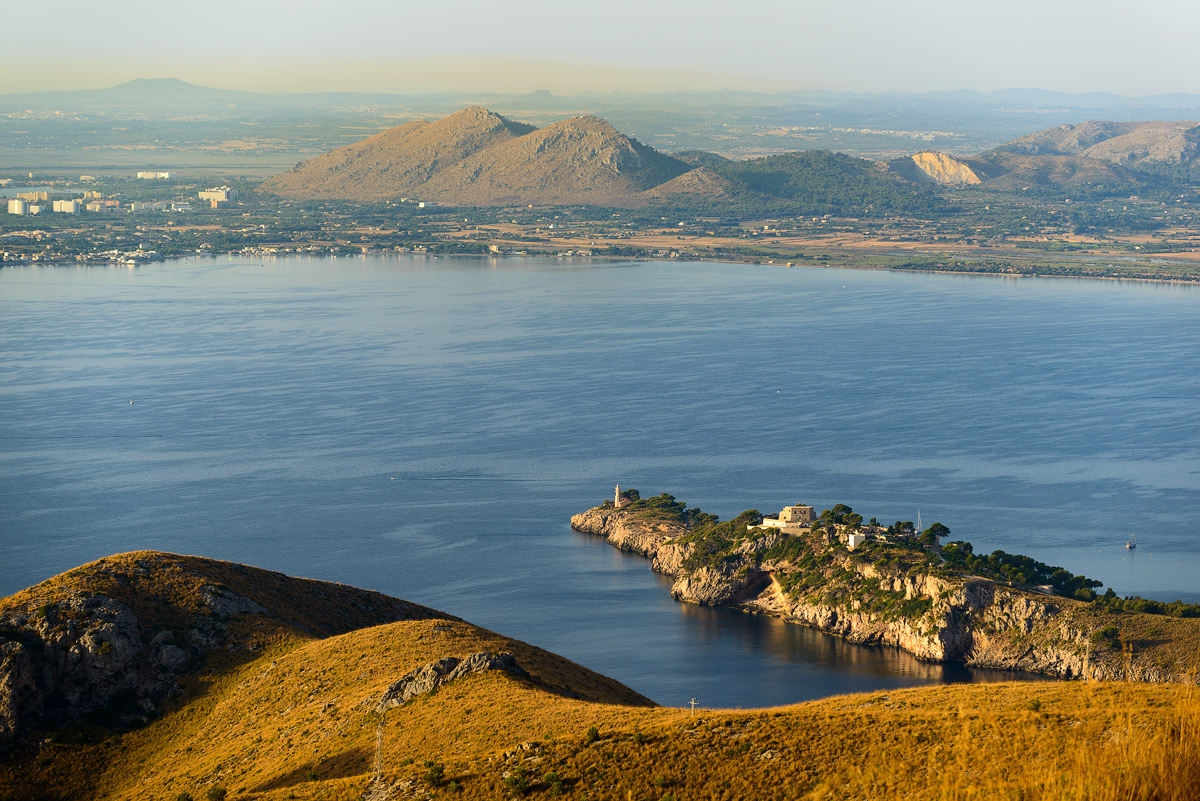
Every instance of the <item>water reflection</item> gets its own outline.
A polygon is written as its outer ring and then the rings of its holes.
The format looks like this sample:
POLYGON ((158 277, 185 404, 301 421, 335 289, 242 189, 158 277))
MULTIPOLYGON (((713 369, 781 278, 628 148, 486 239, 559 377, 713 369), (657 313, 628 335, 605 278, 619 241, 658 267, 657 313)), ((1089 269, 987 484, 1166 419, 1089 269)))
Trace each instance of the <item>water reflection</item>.
POLYGON ((785 662, 801 664, 841 675, 852 674, 864 676, 914 679, 915 684, 936 683, 985 683, 989 682, 1055 680, 1050 677, 1024 672, 971 668, 959 663, 936 663, 923 661, 899 647, 857 644, 812 628, 768 616, 747 614, 733 610, 680 603, 681 611, 697 637, 729 645, 731 640, 739 648, 785 662))

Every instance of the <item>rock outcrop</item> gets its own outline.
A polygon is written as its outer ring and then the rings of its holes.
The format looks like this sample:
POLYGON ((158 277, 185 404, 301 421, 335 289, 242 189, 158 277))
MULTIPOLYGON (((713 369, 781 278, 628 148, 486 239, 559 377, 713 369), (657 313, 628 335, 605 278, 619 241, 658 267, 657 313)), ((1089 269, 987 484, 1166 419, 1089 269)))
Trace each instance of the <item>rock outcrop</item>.
POLYGON ((664 522, 606 504, 571 517, 573 529, 602 536, 617 548, 647 556, 654 571, 673 577, 672 596, 680 601, 737 608, 747 612, 767 614, 834 634, 856 643, 897 646, 927 661, 959 661, 971 666, 1036 672, 1067 678, 1125 679, 1157 682, 1179 680, 1187 666, 1166 666, 1137 653, 1123 653, 1094 638, 1102 623, 1084 603, 983 579, 896 571, 854 558, 846 549, 829 550, 828 573, 841 576, 807 593, 786 593, 776 576, 794 573, 795 565, 766 557, 789 535, 774 530, 740 544, 719 567, 685 565, 695 546, 687 541, 689 530, 683 525, 664 522), (883 595, 899 604, 911 602, 913 611, 902 613, 872 603, 871 595, 883 595), (850 585, 870 589, 856 596, 844 589, 850 585))
POLYGON ((471 674, 488 671, 500 671, 519 678, 528 678, 529 674, 517 664, 515 657, 510 653, 495 654, 481 651, 462 659, 455 657, 446 657, 413 670, 406 674, 387 689, 376 706, 378 713, 400 706, 416 697, 429 693, 446 684, 471 674))
POLYGON ((967 162, 939 152, 924 151, 903 159, 898 159, 890 164, 892 170, 911 180, 922 182, 929 182, 944 186, 968 186, 981 184, 987 176, 980 173, 967 162))

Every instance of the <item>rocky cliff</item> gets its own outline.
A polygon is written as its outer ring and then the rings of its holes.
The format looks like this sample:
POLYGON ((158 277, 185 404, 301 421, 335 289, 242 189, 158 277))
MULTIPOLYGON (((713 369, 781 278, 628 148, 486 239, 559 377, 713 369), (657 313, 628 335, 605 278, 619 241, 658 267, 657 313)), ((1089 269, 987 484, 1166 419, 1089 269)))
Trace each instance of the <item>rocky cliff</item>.
POLYGON ((983 180, 973 167, 965 161, 941 153, 928 151, 915 154, 908 158, 913 168, 912 173, 917 179, 948 186, 956 186, 979 185, 983 180))
POLYGON ((610 503, 571 517, 573 529, 601 536, 620 549, 650 558, 652 569, 674 578, 671 594, 680 601, 737 608, 748 612, 768 614, 865 644, 893 645, 929 661, 959 661, 972 666, 1029 671, 1069 678, 1125 679, 1156 682, 1179 680, 1195 669, 1177 649, 1166 648, 1153 636, 1171 628, 1178 642, 1194 639, 1198 626, 1192 621, 1169 619, 1146 621, 1144 615, 1105 616, 1081 602, 981 578, 925 571, 894 564, 892 559, 846 550, 822 534, 803 539, 771 529, 734 542, 719 558, 700 565, 689 526, 659 519, 640 510, 616 509, 610 503), (1106 624, 1129 634, 1119 643, 1106 624))

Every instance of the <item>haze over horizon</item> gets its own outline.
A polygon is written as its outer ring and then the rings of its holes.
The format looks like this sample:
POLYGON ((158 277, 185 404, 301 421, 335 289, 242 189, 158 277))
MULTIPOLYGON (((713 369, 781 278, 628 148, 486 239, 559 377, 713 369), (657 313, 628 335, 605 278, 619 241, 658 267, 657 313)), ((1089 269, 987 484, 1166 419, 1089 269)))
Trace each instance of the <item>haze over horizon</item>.
POLYGON ((261 91, 467 91, 518 92, 545 89, 561 94, 589 91, 697 89, 824 90, 870 92, 986 91, 1022 87, 1068 92, 1107 92, 1130 96, 1200 92, 1200 72, 1194 68, 1192 31, 1200 29, 1200 7, 1167 0, 1145 0, 1134 14, 1114 0, 1015 0, 1003 7, 938 0, 910 4, 874 0, 838 5, 751 0, 732 11, 709 0, 687 8, 624 0, 584 0, 566 8, 540 0, 515 0, 502 6, 474 0, 446 0, 436 6, 400 4, 386 0, 345 0, 336 10, 276 0, 213 0, 202 7, 130 0, 117 7, 80 0, 63 0, 54 4, 11 4, 3 12, 8 69, 0 75, 0 93, 101 88, 136 78, 174 77, 204 86, 261 91))

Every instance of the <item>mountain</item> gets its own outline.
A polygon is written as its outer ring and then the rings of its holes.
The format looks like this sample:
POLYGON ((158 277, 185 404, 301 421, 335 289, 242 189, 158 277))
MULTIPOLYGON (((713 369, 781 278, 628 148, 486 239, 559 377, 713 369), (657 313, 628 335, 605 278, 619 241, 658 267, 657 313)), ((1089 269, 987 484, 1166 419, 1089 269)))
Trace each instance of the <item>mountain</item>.
POLYGON ((79 712, 78 716, 27 718, 0 745, 0 798, 26 801, 159 799, 248 801, 397 799, 630 798, 948 798, 971 794, 1033 799, 1183 799, 1200 797, 1200 703, 1194 686, 1067 682, 976 684, 887 690, 764 710, 661 708, 627 687, 544 650, 420 606, 359 589, 211 559, 140 552, 107 557, 0 600, 0 706, 8 710, 42 699, 44 708, 79 712))
POLYGON ((592 116, 575 116, 540 129, 508 119, 475 105, 432 123, 412 122, 296 165, 293 169, 264 183, 261 191, 287 198, 384 200, 407 196, 454 205, 559 204, 627 205, 636 202, 636 195, 688 171, 684 164, 618 132, 605 120, 592 116))
POLYGON ((1003 191, 1043 190, 1051 193, 1066 190, 1118 195, 1166 185, 1188 185, 1200 179, 1200 123, 1192 121, 1149 121, 1127 122, 1095 120, 1057 126, 1020 137, 973 158, 964 159, 937 152, 924 152, 888 162, 891 172, 916 183, 930 182, 950 186, 978 185, 1003 191))
POLYGON ((915 190, 891 174, 880 163, 826 151, 805 151, 740 161, 701 151, 687 151, 676 157, 665 155, 619 132, 604 119, 588 115, 572 117, 535 130, 476 105, 433 123, 411 123, 309 160, 263 183, 261 191, 286 198, 309 199, 381 200, 408 197, 454 205, 484 206, 573 204, 618 207, 657 205, 704 207, 715 212, 733 208, 765 210, 773 207, 803 214, 842 214, 874 209, 902 213, 928 210, 937 200, 925 190, 915 190))
POLYGON ((993 150, 995 154, 1041 156, 1078 156, 1136 168, 1151 165, 1179 165, 1195 161, 1200 154, 1200 123, 1189 121, 1110 122, 1093 120, 1077 124, 1063 125, 1021 137, 993 150))

